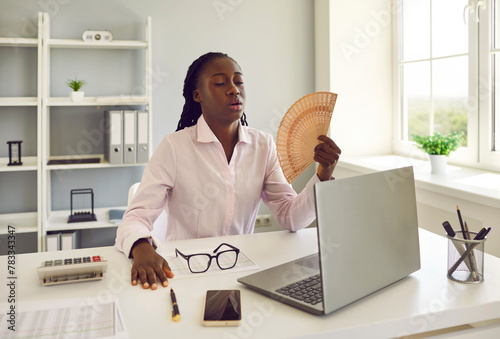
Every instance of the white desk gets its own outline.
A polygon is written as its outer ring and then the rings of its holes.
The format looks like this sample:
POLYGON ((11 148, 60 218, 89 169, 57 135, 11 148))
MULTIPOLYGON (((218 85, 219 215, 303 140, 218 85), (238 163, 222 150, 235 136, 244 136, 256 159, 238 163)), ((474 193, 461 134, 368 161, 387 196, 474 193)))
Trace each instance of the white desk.
MULTIPOLYGON (((422 269, 401 281, 350 306, 326 316, 315 316, 270 299, 247 288, 237 282, 236 278, 253 272, 226 273, 218 276, 197 276, 187 279, 169 280, 176 293, 182 317, 181 323, 174 323, 171 319, 171 305, 168 287, 153 291, 130 285, 130 261, 112 247, 18 255, 17 260, 17 302, 25 301, 96 296, 104 300, 112 294, 118 296, 125 322, 131 338, 151 337, 190 338, 266 338, 286 337, 388 338, 486 320, 500 318, 500 259, 489 255, 485 256, 485 283, 473 285, 460 284, 446 279, 447 239, 424 230, 420 231, 422 269), (80 256, 85 255, 99 254, 109 261, 108 271, 102 281, 44 287, 38 281, 36 269, 43 260, 80 256), (204 292, 208 289, 225 289, 238 288, 242 290, 244 321, 240 327, 207 328, 200 325, 204 292)), ((313 253, 317 250, 316 232, 313 228, 293 233, 285 231, 219 238, 210 238, 173 242, 164 244, 169 248, 195 249, 214 248, 222 242, 227 242, 238 247, 263 269, 313 253)), ((492 325, 479 329, 473 329, 462 332, 460 338, 469 338, 473 330, 475 337, 486 338, 500 337, 500 325, 492 325)), ((2 294, 6 294, 7 257, 1 256, 0 263, 2 294)), ((1 295, 2 302, 6 301, 8 295, 1 295)))

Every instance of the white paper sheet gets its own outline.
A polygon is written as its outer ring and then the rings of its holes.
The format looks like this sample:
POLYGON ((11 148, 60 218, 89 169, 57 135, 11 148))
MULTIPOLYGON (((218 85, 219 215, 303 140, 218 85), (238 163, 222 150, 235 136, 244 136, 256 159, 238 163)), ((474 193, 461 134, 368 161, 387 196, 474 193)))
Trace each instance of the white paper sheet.
MULTIPOLYGON (((10 330, 7 326, 0 326, 0 338, 7 338, 128 338, 128 334, 123 321, 117 298, 113 297, 111 301, 100 301, 95 298, 84 298, 26 302, 19 302, 16 306, 15 331, 10 330)), ((6 314, 0 314, 0 323, 7 324, 6 314)), ((0 309, 6 309, 3 304, 0 309)))

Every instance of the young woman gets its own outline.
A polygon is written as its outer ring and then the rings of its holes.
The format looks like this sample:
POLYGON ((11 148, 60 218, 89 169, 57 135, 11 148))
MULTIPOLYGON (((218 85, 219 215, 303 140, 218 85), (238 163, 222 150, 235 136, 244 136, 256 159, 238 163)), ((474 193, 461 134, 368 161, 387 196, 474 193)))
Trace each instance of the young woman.
POLYGON ((156 289, 158 280, 165 286, 173 275, 165 259, 156 253, 154 242, 150 234, 155 220, 164 209, 168 213, 166 240, 170 240, 252 233, 261 199, 265 203, 283 228, 293 231, 306 227, 315 219, 313 185, 319 181, 330 180, 341 151, 333 141, 325 135, 318 138, 323 142, 316 147, 314 158, 319 164, 317 171, 304 190, 298 195, 287 182, 280 167, 274 142, 271 136, 247 126, 244 110, 246 98, 242 70, 233 59, 222 53, 207 53, 199 58, 189 67, 184 84, 185 105, 176 132, 164 138, 146 166, 141 183, 117 231, 116 247, 134 260, 131 272, 132 285, 136 285, 140 281, 143 287, 156 289))

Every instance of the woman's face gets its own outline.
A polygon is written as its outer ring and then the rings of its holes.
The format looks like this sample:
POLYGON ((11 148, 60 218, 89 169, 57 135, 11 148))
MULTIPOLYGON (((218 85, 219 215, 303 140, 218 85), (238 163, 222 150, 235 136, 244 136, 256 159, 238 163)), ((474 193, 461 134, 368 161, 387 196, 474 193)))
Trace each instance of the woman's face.
POLYGON ((245 105, 245 94, 243 80, 243 75, 238 65, 231 58, 217 58, 207 64, 198 81, 197 88, 193 93, 193 99, 200 103, 203 115, 208 124, 229 125, 239 121, 244 111, 245 105))

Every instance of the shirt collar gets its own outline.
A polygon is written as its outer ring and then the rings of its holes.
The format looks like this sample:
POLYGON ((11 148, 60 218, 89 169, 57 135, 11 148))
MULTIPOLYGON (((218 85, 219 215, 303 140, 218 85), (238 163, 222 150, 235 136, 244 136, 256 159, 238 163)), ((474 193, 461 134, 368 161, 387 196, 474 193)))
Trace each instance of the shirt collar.
MULTIPOLYGON (((203 143, 219 142, 217 138, 212 131, 206 122, 202 114, 199 118, 197 122, 197 141, 203 143)), ((238 142, 251 143, 248 133, 246 129, 241 126, 241 121, 239 121, 238 130, 238 142)))

